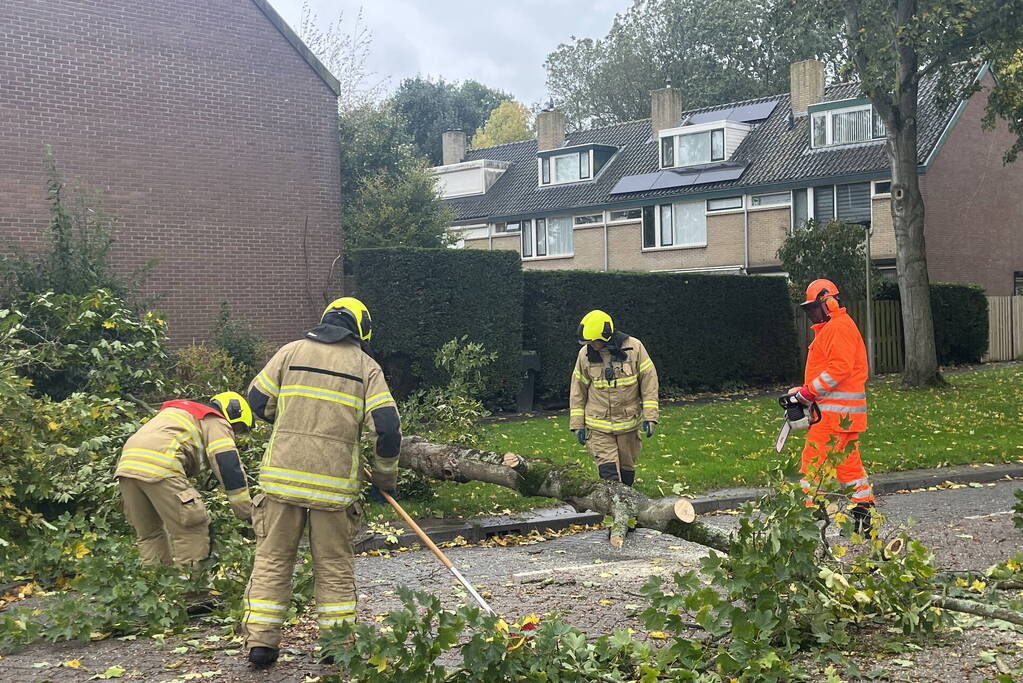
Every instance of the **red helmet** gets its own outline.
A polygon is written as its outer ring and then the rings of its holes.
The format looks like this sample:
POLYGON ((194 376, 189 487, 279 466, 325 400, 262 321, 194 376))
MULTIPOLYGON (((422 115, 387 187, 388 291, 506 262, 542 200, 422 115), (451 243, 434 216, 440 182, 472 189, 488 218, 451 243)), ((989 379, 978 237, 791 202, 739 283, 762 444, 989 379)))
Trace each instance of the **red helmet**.
POLYGON ((840 293, 837 286, 828 279, 816 279, 808 285, 804 302, 800 305, 813 324, 817 324, 830 321, 830 313, 839 307, 838 300, 834 297, 840 293))

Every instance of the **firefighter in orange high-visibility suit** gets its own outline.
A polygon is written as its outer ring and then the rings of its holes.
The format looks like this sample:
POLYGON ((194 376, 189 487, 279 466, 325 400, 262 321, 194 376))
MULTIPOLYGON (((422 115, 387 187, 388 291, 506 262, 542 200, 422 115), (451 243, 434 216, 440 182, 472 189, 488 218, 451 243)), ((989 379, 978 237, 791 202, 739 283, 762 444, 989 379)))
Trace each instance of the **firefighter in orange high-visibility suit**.
POLYGON ((860 457, 859 436, 867 427, 867 407, 865 383, 869 373, 866 349, 859 330, 837 298, 839 291, 834 283, 825 279, 817 279, 808 286, 802 307, 812 324, 815 336, 809 347, 804 376, 804 385, 790 390, 804 404, 818 403, 822 419, 810 427, 802 454, 801 485, 807 496, 807 506, 813 506, 812 493, 819 470, 833 452, 838 455, 828 463, 834 465, 839 483, 854 488, 851 497, 853 518, 857 529, 861 531, 869 524, 875 501, 870 483, 860 457))

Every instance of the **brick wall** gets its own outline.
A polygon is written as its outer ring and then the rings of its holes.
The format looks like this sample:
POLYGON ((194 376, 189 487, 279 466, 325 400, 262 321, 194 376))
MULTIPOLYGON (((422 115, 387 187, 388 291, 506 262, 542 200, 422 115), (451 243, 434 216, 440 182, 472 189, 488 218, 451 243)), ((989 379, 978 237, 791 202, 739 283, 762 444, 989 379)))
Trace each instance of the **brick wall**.
POLYGON ((495 234, 493 238, 493 250, 501 249, 506 250, 511 250, 521 254, 521 235, 518 231, 513 233, 495 234))
POLYGON ((1012 295, 1013 271, 1023 271, 1023 160, 1004 167, 1001 157, 1013 140, 1003 121, 993 131, 984 131, 980 124, 986 100, 986 91, 981 91, 972 98, 926 174, 921 177, 926 208, 925 231, 930 281, 974 282, 982 285, 989 295, 1012 295))
POLYGON ((895 239, 891 209, 890 198, 872 199, 871 234, 871 259, 894 258, 896 254, 895 239))
POLYGON ((773 265, 780 263, 776 255, 778 250, 782 245, 789 234, 791 223, 790 210, 787 206, 775 209, 755 210, 749 211, 750 267, 773 265))
POLYGON ((330 268, 340 249, 338 151, 335 95, 251 0, 178 0, 164 4, 148 0, 4 0, 0 5, 0 234, 0 251, 16 243, 33 250, 44 244, 47 215, 43 145, 52 144, 63 176, 104 193, 103 207, 121 220, 113 257, 120 269, 131 270, 154 258, 160 259, 147 284, 148 293, 161 296, 158 307, 169 316, 171 336, 176 345, 205 337, 223 299, 229 302, 236 317, 251 320, 272 342, 288 341, 310 325, 322 309, 330 268))

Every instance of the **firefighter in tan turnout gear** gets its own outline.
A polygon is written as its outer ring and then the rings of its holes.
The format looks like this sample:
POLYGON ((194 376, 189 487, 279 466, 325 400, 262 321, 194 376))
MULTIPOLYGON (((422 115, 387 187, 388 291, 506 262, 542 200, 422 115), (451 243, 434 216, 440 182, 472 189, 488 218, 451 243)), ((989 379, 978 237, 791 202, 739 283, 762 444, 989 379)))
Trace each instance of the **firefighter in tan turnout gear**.
POLYGON ((243 397, 235 392, 223 392, 213 397, 209 404, 185 400, 175 400, 164 403, 159 412, 126 441, 115 472, 121 492, 126 517, 136 531, 138 547, 143 565, 170 564, 196 566, 210 555, 211 545, 208 514, 199 492, 191 485, 188 478, 198 473, 205 458, 227 493, 233 512, 239 519, 248 520, 251 516, 251 503, 245 476, 233 437, 235 430, 248 430, 253 424, 252 411, 243 397))
POLYGON ((372 334, 370 313, 359 300, 347 296, 329 304, 318 325, 301 338, 282 347, 250 384, 248 398, 256 415, 274 424, 259 478, 263 492, 253 499, 253 523, 257 541, 254 565, 244 599, 243 629, 251 663, 259 668, 277 661, 281 627, 289 606, 298 544, 307 524, 314 569, 317 624, 322 628, 356 619, 353 537, 361 511, 357 501, 360 494, 360 435, 365 425, 375 447, 373 481, 378 488, 394 493, 401 438, 398 413, 379 365, 364 352, 362 345, 372 334))
POLYGON ((579 325, 578 338, 582 345, 572 375, 570 393, 570 429, 574 431, 580 444, 584 444, 596 460, 600 478, 630 485, 634 484, 636 460, 641 448, 639 428, 650 438, 658 421, 658 379, 654 365, 641 341, 615 329, 610 314, 595 309, 585 315, 579 325))

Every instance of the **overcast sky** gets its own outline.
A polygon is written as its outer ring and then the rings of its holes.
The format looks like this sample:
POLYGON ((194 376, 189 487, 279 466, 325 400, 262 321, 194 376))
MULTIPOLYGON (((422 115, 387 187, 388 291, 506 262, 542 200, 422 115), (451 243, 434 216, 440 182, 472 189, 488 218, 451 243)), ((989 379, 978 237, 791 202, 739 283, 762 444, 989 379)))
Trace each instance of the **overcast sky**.
MULTIPOLYGON (((417 76, 442 76, 447 80, 475 79, 489 86, 509 92, 527 105, 547 100, 543 63, 548 53, 572 36, 597 38, 605 35, 615 14, 627 8, 632 0, 506 0, 500 4, 479 0, 309 0, 311 9, 323 27, 335 20, 342 11, 349 27, 362 6, 365 25, 374 33, 370 68, 381 76, 389 75, 392 89, 404 78, 417 76)), ((276 10, 298 31, 303 0, 269 0, 276 10)))

